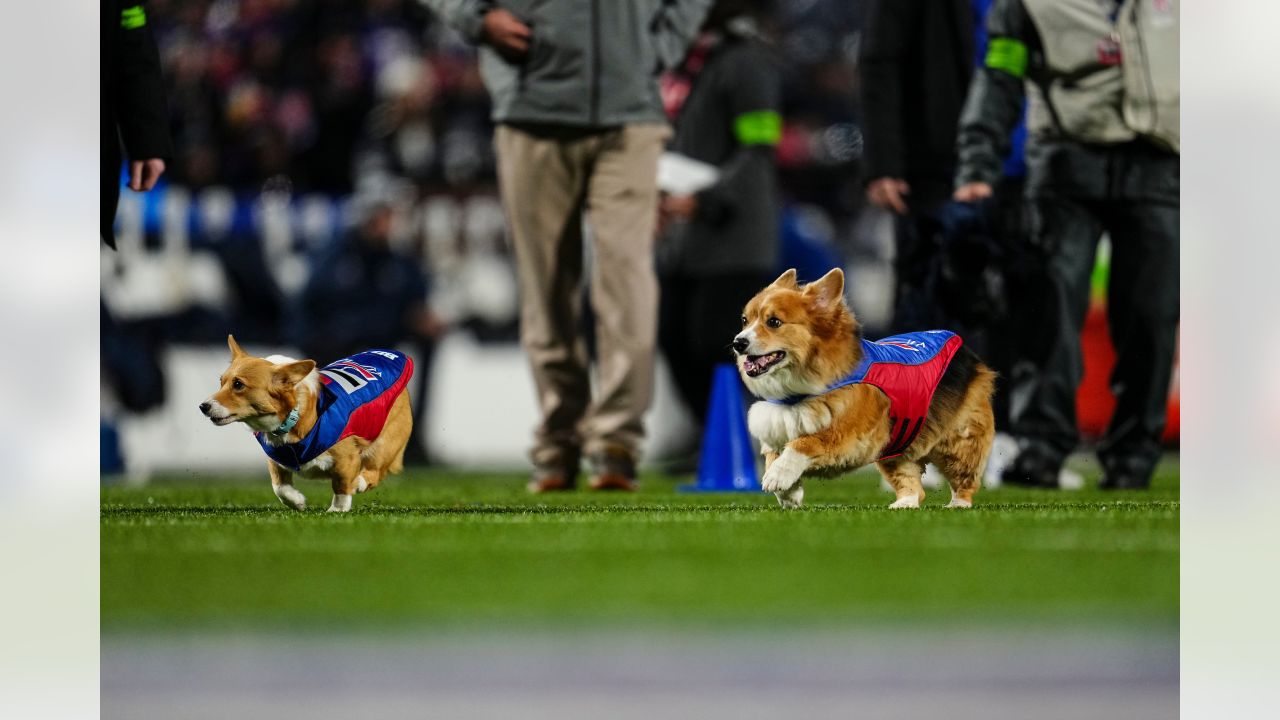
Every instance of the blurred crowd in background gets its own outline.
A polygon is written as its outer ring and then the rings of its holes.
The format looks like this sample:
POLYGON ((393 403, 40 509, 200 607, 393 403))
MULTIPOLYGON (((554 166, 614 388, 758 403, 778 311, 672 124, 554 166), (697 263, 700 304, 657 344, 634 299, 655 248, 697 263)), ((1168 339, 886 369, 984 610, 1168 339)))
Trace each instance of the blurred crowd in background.
MULTIPOLYGON (((122 252, 104 254, 104 310, 157 342, 217 343, 228 326, 249 341, 306 345, 306 329, 296 310, 312 269, 350 233, 371 205, 390 205, 397 212, 385 231, 393 251, 421 263, 435 317, 413 323, 419 327, 467 326, 483 340, 514 340, 516 310, 495 178, 489 98, 479 76, 475 48, 416 0, 194 0, 150 0, 147 15, 161 55, 175 154, 156 192, 123 195, 117 227, 122 252)), ((783 263, 807 256, 834 263, 861 252, 871 262, 888 263, 886 242, 860 240, 853 227, 864 202, 858 168, 863 142, 858 122, 856 64, 864 3, 839 0, 802 0, 770 4, 761 29, 775 47, 782 71, 784 130, 777 154, 782 200, 783 263)))
MULTIPOLYGON (((165 71, 177 156, 167 172, 169 182, 197 190, 220 184, 251 191, 286 178, 294 191, 344 194, 390 179, 409 181, 419 193, 466 192, 493 185, 489 100, 477 71, 474 49, 415 0, 359 0, 337 3, 314 0, 152 0, 150 15, 165 71)), ((855 67, 862 3, 837 0, 798 0, 773 6, 766 29, 784 63, 786 138, 778 150, 782 170, 801 170, 788 185, 795 198, 820 205, 838 217, 852 214, 859 192, 844 192, 853 181, 846 169, 862 154, 856 107, 855 67)))

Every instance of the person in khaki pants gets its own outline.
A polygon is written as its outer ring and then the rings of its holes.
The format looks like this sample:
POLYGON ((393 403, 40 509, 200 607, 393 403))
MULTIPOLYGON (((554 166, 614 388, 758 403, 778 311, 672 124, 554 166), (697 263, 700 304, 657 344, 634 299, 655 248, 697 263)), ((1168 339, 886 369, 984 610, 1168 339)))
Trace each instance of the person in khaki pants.
POLYGON ((679 63, 705 17, 711 0, 634 0, 622 3, 587 0, 423 0, 456 29, 480 47, 480 71, 492 98, 500 190, 515 256, 521 303, 521 340, 530 358, 542 419, 534 433, 532 492, 573 489, 583 453, 591 463, 593 489, 634 490, 636 462, 644 436, 642 417, 652 399, 658 295, 652 255, 657 206, 656 162, 670 133, 660 101, 656 71, 679 63), (583 215, 591 227, 590 300, 596 324, 596 358, 594 398, 579 302, 584 273, 583 215))
POLYGON ((501 124, 496 131, 499 181, 514 248, 521 299, 521 339, 531 361, 543 421, 536 430, 532 457, 537 471, 531 489, 558 489, 571 486, 580 447, 591 457, 594 472, 592 488, 630 488, 634 480, 634 461, 644 434, 641 418, 652 398, 658 293, 652 254, 657 201, 656 164, 669 130, 665 124, 641 124, 600 132, 536 130, 501 124), (585 211, 592 230, 593 256, 589 286, 596 323, 597 393, 592 401, 586 345, 581 333, 580 288, 584 274, 581 211, 585 211))

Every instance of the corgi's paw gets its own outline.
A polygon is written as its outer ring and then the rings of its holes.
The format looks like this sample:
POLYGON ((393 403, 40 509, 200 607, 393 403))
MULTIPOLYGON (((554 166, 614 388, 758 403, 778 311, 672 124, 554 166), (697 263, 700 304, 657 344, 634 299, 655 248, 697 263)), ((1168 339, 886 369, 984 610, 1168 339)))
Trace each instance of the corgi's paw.
POLYGON ((788 491, 775 493, 780 506, 785 509, 795 509, 803 507, 804 492, 802 484, 798 483, 791 487, 788 491))
POLYGON ((972 508, 972 501, 953 496, 951 500, 946 507, 949 508, 972 508))
POLYGON ((916 509, 920 507, 920 496, 912 494, 904 496, 899 498, 889 505, 889 509, 916 509))
POLYGON ((286 506, 299 511, 304 510, 306 506, 306 499, 304 495, 292 485, 282 484, 274 487, 275 494, 280 501, 286 506))
POLYGON ((785 493, 800 480, 802 474, 809 466, 809 458, 788 447, 777 458, 766 471, 762 480, 762 488, 766 491, 776 493, 785 493))
POLYGON ((352 504, 352 496, 343 494, 335 494, 331 504, 327 511, 330 512, 346 512, 350 511, 352 504))
POLYGON ((370 487, 363 475, 358 475, 355 480, 355 493, 363 493, 370 487))

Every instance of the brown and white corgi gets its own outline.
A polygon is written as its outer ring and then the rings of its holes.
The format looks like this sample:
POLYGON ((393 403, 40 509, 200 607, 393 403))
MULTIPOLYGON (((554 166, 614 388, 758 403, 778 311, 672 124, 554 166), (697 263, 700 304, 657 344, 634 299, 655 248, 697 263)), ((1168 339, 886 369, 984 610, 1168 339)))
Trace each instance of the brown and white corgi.
POLYGON ((230 364, 219 380, 220 388, 200 405, 200 411, 218 426, 241 421, 251 428, 268 457, 268 468, 275 494, 284 505, 303 511, 307 499, 293 484, 293 476, 329 478, 333 493, 330 512, 350 511, 354 494, 377 487, 385 476, 403 470, 403 454, 412 431, 412 415, 406 387, 413 370, 411 359, 391 351, 376 350, 347 358, 318 370, 313 360, 297 360, 279 355, 260 358, 247 355, 229 334, 228 343, 232 355, 230 364))
POLYGON ((751 405, 748 424, 766 456, 762 488, 775 494, 783 507, 799 507, 803 501, 803 477, 834 476, 873 462, 897 494, 891 508, 918 508, 926 496, 921 480, 927 462, 934 464, 948 479, 953 494, 949 507, 970 507, 992 446, 994 427, 991 400, 996 375, 951 332, 933 331, 896 336, 872 343, 862 339, 860 327, 843 299, 844 275, 835 268, 819 280, 799 287, 794 270, 789 270, 749 301, 742 317, 743 329, 733 340, 739 372, 749 391, 762 400, 751 405))

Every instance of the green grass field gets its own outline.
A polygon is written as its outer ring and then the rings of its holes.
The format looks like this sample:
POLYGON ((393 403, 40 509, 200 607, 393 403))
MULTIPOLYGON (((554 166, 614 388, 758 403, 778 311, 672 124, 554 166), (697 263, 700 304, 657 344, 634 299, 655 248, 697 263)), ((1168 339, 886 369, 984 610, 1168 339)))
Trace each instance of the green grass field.
POLYGON ((196 478, 138 488, 104 487, 101 508, 101 620, 104 631, 199 629, 445 628, 476 623, 769 625, 779 622, 820 625, 890 620, 909 623, 1024 619, 1031 622, 1153 622, 1176 627, 1178 610, 1179 484, 1177 461, 1165 462, 1151 492, 1101 493, 1093 479, 1076 493, 1001 489, 980 492, 971 511, 946 510, 947 491, 933 491, 922 511, 889 511, 890 497, 869 474, 808 485, 806 510, 783 511, 765 494, 706 495, 676 493, 677 479, 648 475, 635 495, 578 493, 533 497, 523 491, 523 475, 477 475, 413 470, 355 501, 355 510, 344 516, 323 513, 330 496, 326 484, 308 480, 300 485, 313 508, 301 514, 279 506, 266 479, 196 478))

